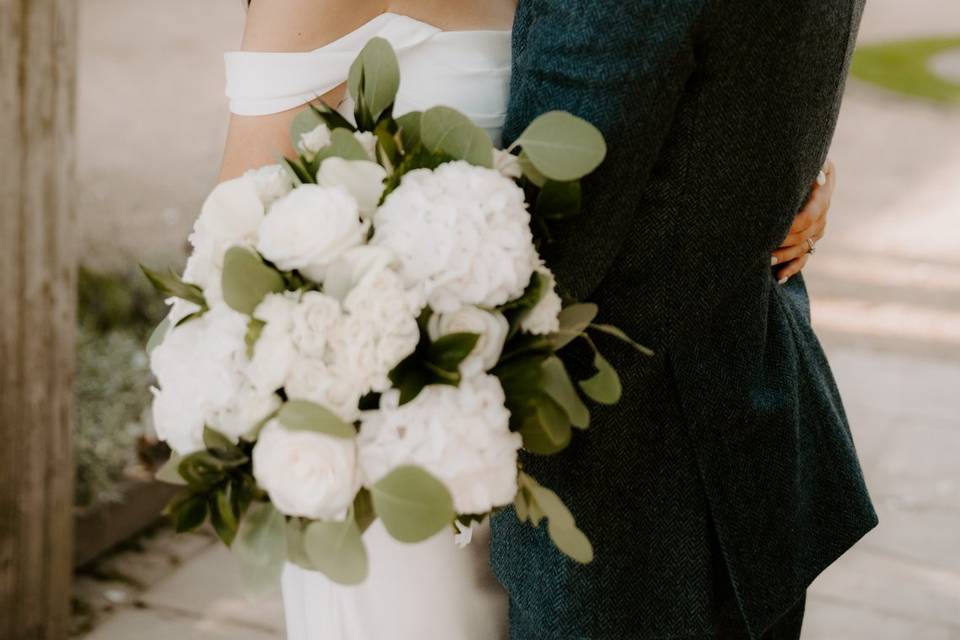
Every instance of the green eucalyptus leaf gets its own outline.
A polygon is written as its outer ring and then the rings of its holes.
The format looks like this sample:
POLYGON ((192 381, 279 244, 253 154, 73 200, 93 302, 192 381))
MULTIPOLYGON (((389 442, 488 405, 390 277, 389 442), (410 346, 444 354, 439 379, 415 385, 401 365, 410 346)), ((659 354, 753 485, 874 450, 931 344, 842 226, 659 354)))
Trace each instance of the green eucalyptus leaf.
POLYGON ((596 304, 590 303, 580 303, 564 307, 559 315, 560 330, 551 336, 555 351, 559 350, 578 337, 583 333, 597 315, 599 310, 596 304))
POLYGON ((331 143, 318 152, 315 161, 318 167, 326 159, 330 157, 338 157, 347 160, 359 160, 370 161, 370 158, 363 146, 349 130, 343 129, 336 129, 331 132, 331 143))
POLYGON ((155 478, 159 481, 169 484, 186 486, 187 482, 180 474, 178 470, 180 464, 182 460, 181 456, 175 452, 171 452, 169 459, 165 462, 155 474, 155 478))
POLYGON ((207 449, 220 449, 228 451, 237 449, 236 445, 232 442, 223 434, 205 425, 203 432, 203 438, 204 444, 207 449))
POLYGON ((146 347, 146 351, 148 355, 158 346, 162 343, 171 327, 171 323, 168 316, 160 322, 152 332, 148 340, 146 347))
POLYGON ((518 161, 523 175, 528 181, 537 186, 542 188, 547 181, 547 178, 537 170, 525 152, 521 152, 518 157, 518 161))
POLYGON ((523 439, 523 447, 529 452, 540 455, 553 455, 565 449, 569 444, 572 438, 571 424, 566 414, 560 406, 548 396, 542 394, 537 401, 535 412, 524 420, 519 432, 523 439))
POLYGON ((354 500, 353 507, 355 520, 361 532, 365 532, 376 519, 376 514, 373 507, 372 497, 368 489, 362 487, 358 492, 354 500))
POLYGON ((223 461, 216 458, 206 451, 198 451, 183 458, 178 466, 178 473, 188 484, 191 488, 197 491, 207 490, 221 481, 224 477, 228 465, 223 461))
POLYGON ((620 400, 622 393, 621 383, 617 372, 597 350, 594 357, 594 365, 598 371, 593 377, 579 382, 580 387, 588 397, 601 404, 615 404, 620 400))
POLYGON ((582 401, 562 361, 557 356, 552 356, 543 362, 544 376, 544 390, 564 411, 573 425, 581 429, 588 428, 590 421, 589 409, 582 401))
POLYGON ((444 484, 422 468, 413 466, 402 466, 395 469, 370 487, 374 510, 391 536, 402 542, 413 543, 428 539, 451 523, 455 516, 452 497, 444 484))
POLYGON ((286 549, 287 559, 291 562, 302 568, 313 571, 317 570, 313 565, 310 559, 307 555, 304 542, 304 522, 299 518, 290 518, 286 523, 286 549))
POLYGON ((331 521, 315 521, 308 524, 303 534, 304 548, 312 566, 336 583, 344 585, 354 585, 362 583, 368 574, 368 558, 359 527, 351 517, 341 522, 331 521))
POLYGON ((531 508, 535 506, 542 516, 548 518, 548 533, 559 550, 575 561, 585 564, 591 562, 594 556, 592 545, 583 532, 576 527, 575 519, 567 507, 555 492, 541 485, 529 475, 521 473, 519 479, 520 488, 529 492, 528 499, 531 508))
POLYGON ((514 498, 514 507, 515 513, 519 521, 523 522, 529 519, 530 513, 527 493, 523 488, 519 488, 514 498))
POLYGON ((594 551, 591 543, 586 535, 576 526, 564 527, 557 527, 552 521, 548 521, 548 534, 558 549, 573 560, 582 564, 589 564, 594 558, 594 551))
POLYGON ((164 274, 150 269, 142 265, 141 270, 158 292, 165 297, 175 297, 183 299, 202 307, 207 307, 203 292, 197 285, 185 282, 171 270, 164 274))
POLYGON ((168 503, 163 512, 171 521, 175 529, 179 533, 196 530, 205 520, 208 513, 206 495, 185 491, 176 496, 168 503))
POLYGON ((635 341, 619 328, 613 325, 605 324, 590 324, 589 328, 603 332, 613 336, 626 343, 642 354, 649 357, 655 355, 653 351, 635 341))
POLYGON ((223 299, 231 308, 241 313, 251 315, 266 295, 284 291, 285 285, 280 273, 263 262, 261 258, 250 250, 240 247, 232 247, 225 253, 222 279, 223 299))
POLYGON ((546 219, 561 219, 570 217, 579 213, 581 206, 581 183, 577 180, 562 182, 547 180, 543 185, 537 197, 535 210, 538 215, 546 219))
POLYGON ((367 43, 351 67, 348 76, 348 88, 355 101, 359 103, 362 99, 373 122, 377 121, 384 112, 393 105, 400 82, 400 71, 395 52, 387 40, 376 36, 367 43))
POLYGON ((493 168, 493 145, 487 133, 478 127, 465 115, 449 107, 438 106, 425 111, 421 117, 420 134, 423 145, 431 151, 442 153, 458 160, 463 160, 471 164, 489 168, 493 168))
POLYGON ((251 317, 248 322, 247 329, 245 335, 246 355, 248 359, 253 359, 255 352, 255 347, 266 325, 266 322, 256 318, 251 317))
POLYGON ((226 546, 231 546, 239 526, 238 514, 234 510, 234 505, 231 495, 233 485, 228 484, 223 488, 217 490, 210 498, 209 506, 211 523, 217 535, 226 546))
POLYGON ((302 136, 313 131, 318 126, 326 123, 315 108, 306 108, 296 115, 290 125, 289 132, 293 148, 299 150, 302 136))
POLYGON ((427 355, 428 363, 446 372, 457 372, 460 363, 471 354, 480 338, 480 334, 460 332, 445 335, 430 344, 427 355))
POLYGON ((553 111, 542 114, 531 123, 516 141, 537 170, 550 180, 563 181, 576 180, 590 173, 600 165, 606 154, 606 145, 602 135, 592 124, 567 112, 553 111))
POLYGON ((397 118, 396 122, 399 127, 400 139, 405 153, 407 153, 416 147, 421 141, 420 130, 421 124, 422 112, 418 111, 412 111, 397 118))
POLYGON ((304 400, 291 399, 282 406, 277 414, 278 421, 289 430, 302 431, 312 431, 340 438, 352 438, 356 436, 356 430, 353 425, 345 421, 328 409, 318 404, 304 400))
POLYGON ((269 502, 261 502, 255 504, 247 511, 240 524, 232 549, 240 563, 240 573, 245 592, 249 595, 257 595, 270 591, 278 585, 287 553, 286 524, 284 516, 269 502))

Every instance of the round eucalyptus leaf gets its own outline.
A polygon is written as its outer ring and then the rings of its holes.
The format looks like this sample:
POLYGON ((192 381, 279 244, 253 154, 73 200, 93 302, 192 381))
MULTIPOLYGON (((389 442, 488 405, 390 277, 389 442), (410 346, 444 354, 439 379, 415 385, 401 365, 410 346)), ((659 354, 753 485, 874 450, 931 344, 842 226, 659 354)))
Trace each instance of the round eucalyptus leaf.
POLYGON ((577 562, 584 564, 590 563, 594 557, 594 551, 591 543, 585 534, 575 526, 561 527, 556 526, 552 521, 548 521, 548 532, 551 539, 560 551, 577 562))
POLYGON ((578 179, 590 173, 600 165, 606 154, 606 145, 602 135, 596 127, 584 120, 566 112, 552 111, 541 115, 532 122, 516 141, 537 170, 549 179, 559 181, 569 181, 578 179))
POLYGON ((255 254, 246 248, 233 247, 225 253, 222 280, 223 299, 230 307, 239 312, 249 315, 253 312, 267 294, 281 292, 285 288, 283 279, 277 271, 267 265, 255 254))
POLYGON ((529 488, 532 497, 552 525, 561 528, 568 528, 575 527, 575 521, 573 516, 569 510, 557 494, 552 490, 539 484, 534 482, 529 488))
POLYGON ((399 65, 394 50, 387 40, 381 37, 374 37, 366 44, 349 70, 348 79, 348 88, 356 103, 362 102, 359 94, 363 94, 362 101, 368 110, 372 120, 376 121, 385 110, 393 104, 399 87, 400 79, 399 65))
POLYGON ((543 362, 544 378, 544 390, 558 405, 562 407, 572 424, 581 429, 588 427, 590 420, 590 411, 582 401, 566 370, 560 358, 553 356, 543 362))
POLYGON ((599 310, 596 304, 590 303, 580 303, 564 307, 559 315, 560 330, 551 337, 555 350, 559 350, 582 334, 597 315, 599 310))
POLYGON ((373 485, 370 489, 374 510, 391 536, 402 542, 415 543, 429 538, 450 524, 455 516, 451 494, 441 481, 420 467, 412 466, 400 466, 373 485))
POLYGON ((240 562, 240 570, 244 591, 252 596, 266 592, 278 586, 284 562, 287 557, 286 525, 284 516, 269 503, 262 502, 254 504, 248 509, 241 522, 237 535, 231 548, 240 562))
POLYGON ((425 111, 421 117, 420 134, 423 145, 430 151, 443 153, 457 160, 463 160, 471 164, 489 168, 493 168, 493 145, 487 133, 475 125, 467 116, 452 108, 440 106, 425 111))
POLYGON ((352 438, 356 436, 356 430, 353 425, 344 421, 330 410, 318 404, 304 400, 291 399, 282 406, 277 415, 278 420, 286 429, 304 431, 312 431, 340 438, 352 438))
POLYGON ((420 129, 422 114, 420 111, 414 111, 405 114, 397 118, 396 122, 400 129, 400 138, 404 148, 404 151, 408 153, 420 143, 421 139, 420 129))
POLYGON ((362 583, 368 575, 368 556, 362 539, 361 532, 352 518, 348 518, 342 522, 313 521, 307 526, 303 534, 304 548, 312 566, 336 583, 343 585, 354 585, 362 583))
POLYGON ((554 455, 567 447, 572 438, 572 432, 566 415, 560 407, 548 397, 544 397, 543 401, 539 402, 535 413, 525 419, 519 431, 522 437, 524 449, 538 455, 554 455), (543 405, 548 403, 550 408, 544 409, 543 405), (562 421, 566 421, 565 428, 562 421))
POLYGON ((594 376, 579 383, 582 390, 593 400, 602 404, 615 404, 620 400, 622 393, 622 386, 617 372, 600 353, 596 351, 594 359, 594 366, 599 370, 594 376))

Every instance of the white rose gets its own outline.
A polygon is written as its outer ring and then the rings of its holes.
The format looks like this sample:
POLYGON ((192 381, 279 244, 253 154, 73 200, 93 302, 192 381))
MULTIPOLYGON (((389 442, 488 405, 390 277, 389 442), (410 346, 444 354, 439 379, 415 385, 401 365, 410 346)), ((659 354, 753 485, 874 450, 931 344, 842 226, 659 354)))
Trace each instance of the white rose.
POLYGON ((462 514, 483 514, 513 501, 517 488, 517 452, 523 443, 520 434, 511 432, 503 391, 497 377, 481 374, 462 381, 459 387, 436 385, 426 386, 413 401, 399 407, 399 392, 391 390, 381 396, 380 411, 365 412, 357 441, 361 474, 365 485, 370 486, 400 465, 420 465, 445 483, 451 493, 456 511, 462 514))
POLYGON ((340 305, 337 300, 320 292, 310 291, 302 295, 298 305, 293 309, 292 322, 292 339, 300 352, 312 356, 322 357, 325 351, 328 338, 330 332, 340 318, 340 305))
POLYGON ((522 176, 522 168, 520 164, 519 157, 504 150, 494 149, 494 168, 505 177, 515 181, 522 176))
POLYGON ((544 266, 540 266, 537 270, 547 281, 547 290, 539 301, 520 322, 520 328, 524 331, 531 334, 544 335, 556 332, 560 329, 559 316, 562 306, 562 301, 556 290, 556 280, 552 272, 544 266))
POLYGON ((461 371, 466 375, 480 371, 488 371, 496 365, 502 353, 509 329, 509 323, 502 313, 490 312, 474 306, 465 306, 452 313, 433 314, 428 323, 428 332, 431 340, 434 341, 443 336, 454 333, 474 333, 480 336, 476 345, 470 356, 461 363, 461 371))
POLYGON ((160 344, 150 354, 151 369, 157 379, 160 390, 156 392, 153 407, 154 421, 158 436, 179 453, 186 454, 202 448, 202 427, 214 420, 217 415, 233 406, 244 381, 238 362, 245 348, 246 317, 223 306, 211 308, 202 316, 170 330, 160 344))
POLYGON ((385 187, 384 182, 386 175, 385 169, 374 162, 358 160, 350 161, 335 156, 324 160, 320 167, 316 177, 317 184, 328 187, 343 186, 357 202, 360 214, 365 217, 369 217, 376 210, 385 187))
POLYGON ((325 407, 347 422, 353 422, 359 418, 358 404, 362 394, 358 381, 352 379, 347 372, 336 372, 346 377, 338 377, 321 359, 301 357, 294 364, 285 385, 285 390, 289 398, 307 400, 325 407))
POLYGON ((268 207, 275 201, 290 192, 295 187, 286 168, 278 164, 274 164, 247 171, 244 175, 252 181, 264 206, 268 207))
POLYGON ((372 132, 364 131, 358 131, 353 134, 355 138, 363 147, 371 161, 376 162, 376 149, 377 141, 376 137, 372 132))
POLYGON ((311 155, 316 153, 331 143, 331 133, 326 124, 320 123, 312 130, 302 134, 298 143, 298 150, 307 155, 311 155))
POLYGON ((431 307, 438 312, 454 311, 464 304, 495 307, 520 296, 528 283, 537 261, 523 189, 496 171, 459 161, 444 163, 435 170, 418 169, 405 174, 399 187, 391 193, 374 215, 375 233, 370 243, 391 249, 397 257, 400 272, 407 286, 420 289, 431 307))
POLYGON ((275 420, 269 422, 261 432, 253 451, 253 473, 259 485, 267 491, 274 506, 285 515, 324 520, 342 520, 353 501, 359 488, 356 460, 356 444, 353 438, 339 438, 316 432, 288 430, 275 420))
POLYGON ((261 254, 283 270, 299 269, 306 276, 318 282, 322 282, 327 266, 346 250, 363 242, 368 228, 367 224, 361 221, 356 202, 343 187, 324 187, 316 185, 304 185, 297 188, 274 204, 260 226, 260 236, 257 247, 261 254))
POLYGON ((246 368, 246 374, 255 389, 262 394, 271 394, 281 388, 289 375, 298 353, 293 339, 294 313, 298 303, 297 294, 289 292, 275 294, 268 294, 254 311, 253 317, 265 323, 253 351, 253 356, 246 368))

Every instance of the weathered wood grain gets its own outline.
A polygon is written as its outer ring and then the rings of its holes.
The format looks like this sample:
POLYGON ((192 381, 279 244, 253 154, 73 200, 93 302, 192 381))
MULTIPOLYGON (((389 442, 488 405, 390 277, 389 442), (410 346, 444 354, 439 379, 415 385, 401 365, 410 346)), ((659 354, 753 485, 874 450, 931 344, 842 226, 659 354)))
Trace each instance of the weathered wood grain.
POLYGON ((0 0, 0 640, 47 640, 67 637, 72 556, 72 470, 71 451, 76 270, 73 165, 74 148, 76 0, 0 0))

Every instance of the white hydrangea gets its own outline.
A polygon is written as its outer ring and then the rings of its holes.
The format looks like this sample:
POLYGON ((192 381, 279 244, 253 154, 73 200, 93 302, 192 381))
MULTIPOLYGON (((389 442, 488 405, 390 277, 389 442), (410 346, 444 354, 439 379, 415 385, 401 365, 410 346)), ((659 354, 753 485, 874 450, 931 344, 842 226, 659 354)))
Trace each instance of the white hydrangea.
POLYGON ((505 177, 515 181, 522 176, 522 168, 520 164, 519 157, 504 150, 494 149, 494 168, 505 177))
POLYGON ((331 133, 326 124, 320 123, 312 130, 308 132, 302 133, 297 145, 300 152, 306 155, 311 156, 330 144, 331 142, 331 133))
POLYGON ((260 226, 257 247, 261 254, 282 270, 299 270, 314 281, 322 282, 328 265, 335 260, 346 250, 363 243, 369 226, 361 221, 356 201, 344 187, 325 187, 311 184, 300 186, 273 204, 268 215, 264 217, 260 226))
POLYGON ((269 207, 272 203, 290 192, 295 187, 287 170, 279 164, 273 164, 247 171, 243 176, 251 180, 264 206, 269 207))
POLYGON ((221 284, 224 253, 233 246, 251 247, 257 244, 259 228, 264 218, 264 204, 254 180, 249 175, 236 179, 224 182, 215 187, 204 203, 189 239, 194 250, 187 262, 183 276, 184 280, 200 286, 204 291, 207 302, 212 306, 222 301, 221 284))
POLYGON ((540 266, 537 270, 547 281, 547 290, 543 296, 538 302, 520 322, 520 327, 525 333, 544 335, 556 332, 560 329, 559 316, 562 309, 562 301, 556 290, 556 280, 554 275, 546 266, 540 266))
POLYGON ((454 333, 474 333, 480 336, 473 351, 460 365, 461 372, 467 376, 483 371, 488 371, 494 367, 500 359, 509 329, 509 323, 502 313, 487 311, 469 304, 453 312, 444 314, 434 313, 428 322, 428 331, 430 339, 434 341, 443 336, 454 333))
POLYGON ((389 195, 374 216, 375 233, 371 243, 391 249, 399 260, 401 274, 407 286, 420 288, 430 306, 437 312, 451 312, 466 304, 495 307, 519 296, 523 293, 537 262, 523 190, 496 171, 458 161, 443 164, 434 171, 424 169, 411 171, 404 176, 399 187, 389 195))
POLYGON ((339 438, 317 432, 288 430, 274 419, 263 428, 253 451, 253 473, 259 485, 267 491, 274 506, 285 515, 324 520, 343 520, 360 487, 356 463, 356 444, 353 438, 339 438))
POLYGON ((285 392, 290 399, 306 400, 321 405, 336 414, 344 421, 353 422, 360 418, 358 403, 364 392, 361 382, 349 371, 335 371, 327 365, 325 360, 315 357, 302 356, 295 360, 285 384, 285 392))
POLYGON ((253 313, 252 317, 265 323, 254 346, 253 355, 246 367, 246 373, 253 386, 262 393, 272 393, 282 388, 290 373, 298 354, 293 335, 294 329, 294 317, 299 303, 298 294, 291 292, 267 294, 253 313))
MULTIPOLYGON (((164 339, 150 354, 151 369, 157 379, 159 389, 154 390, 153 416, 157 435, 181 455, 203 449, 202 435, 204 426, 219 423, 218 416, 231 411, 239 411, 246 416, 249 412, 237 409, 236 404, 245 381, 238 364, 244 345, 246 318, 224 306, 216 306, 199 318, 191 320, 169 331, 164 339)), ((231 435, 238 436, 239 427, 231 430, 231 435)))
POLYGON ((462 381, 459 387, 440 385, 428 386, 411 402, 399 407, 399 393, 394 389, 381 396, 380 410, 365 413, 358 438, 359 463, 364 484, 370 486, 398 466, 411 464, 421 466, 443 481, 452 494, 456 511, 465 514, 482 514, 513 501, 517 488, 517 452, 522 443, 521 436, 509 430, 509 413, 504 405, 505 397, 498 378, 483 374, 462 381))
POLYGON ((337 300, 319 292, 311 291, 302 294, 298 303, 292 311, 292 339, 299 352, 307 356, 323 358, 326 351, 327 342, 331 332, 341 317, 340 305, 337 300))

